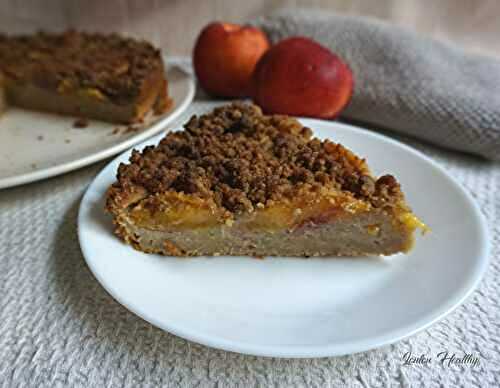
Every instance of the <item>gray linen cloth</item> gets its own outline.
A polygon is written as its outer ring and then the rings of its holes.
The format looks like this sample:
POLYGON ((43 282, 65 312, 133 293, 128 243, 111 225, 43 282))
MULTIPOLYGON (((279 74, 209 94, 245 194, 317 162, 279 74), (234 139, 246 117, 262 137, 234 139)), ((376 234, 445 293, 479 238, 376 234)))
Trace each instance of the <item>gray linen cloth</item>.
POLYGON ((292 36, 304 36, 312 38, 335 52, 349 64, 355 76, 355 91, 351 102, 341 117, 397 131, 444 147, 476 154, 494 160, 500 160, 500 61, 483 56, 469 54, 456 47, 417 35, 407 30, 372 19, 339 15, 322 11, 289 9, 284 9, 253 22, 263 28, 273 42, 292 36))

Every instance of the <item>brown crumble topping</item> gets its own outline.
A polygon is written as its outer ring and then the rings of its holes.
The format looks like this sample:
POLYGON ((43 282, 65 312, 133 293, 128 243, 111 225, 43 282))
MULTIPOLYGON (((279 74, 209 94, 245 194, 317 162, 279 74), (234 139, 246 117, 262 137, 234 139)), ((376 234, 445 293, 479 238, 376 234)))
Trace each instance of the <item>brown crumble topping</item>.
POLYGON ((293 197, 300 188, 306 187, 316 191, 324 187, 351 192, 357 198, 369 201, 374 206, 379 207, 398 202, 402 197, 399 184, 393 176, 385 175, 376 180, 371 176, 364 160, 359 158, 346 148, 329 140, 322 141, 312 136, 312 131, 292 118, 284 116, 265 116, 255 104, 234 103, 216 109, 211 113, 191 118, 182 131, 168 133, 158 146, 148 146, 141 152, 134 150, 130 158, 130 164, 123 164, 119 166, 115 187, 126 191, 139 184, 153 194, 168 191, 176 191, 213 199, 216 204, 234 213, 246 212, 281 199, 293 197))
POLYGON ((37 86, 62 93, 73 91, 85 90, 94 95, 104 97, 117 104, 127 104, 139 95, 142 82, 154 71, 163 67, 160 51, 147 42, 122 37, 116 34, 86 33, 69 30, 63 33, 50 33, 40 32, 35 35, 11 36, 0 34, 0 70, 13 79, 33 82, 37 86))
POLYGON ((78 119, 74 121, 73 126, 74 128, 78 128, 80 129, 88 127, 89 123, 89 120, 86 118, 81 117, 83 118, 78 118, 78 119))

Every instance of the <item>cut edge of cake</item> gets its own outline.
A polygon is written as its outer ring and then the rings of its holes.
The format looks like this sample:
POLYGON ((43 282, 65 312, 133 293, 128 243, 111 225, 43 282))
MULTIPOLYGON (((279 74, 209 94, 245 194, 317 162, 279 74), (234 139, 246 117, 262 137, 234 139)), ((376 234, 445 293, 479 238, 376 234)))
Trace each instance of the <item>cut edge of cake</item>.
POLYGON ((6 109, 6 99, 4 85, 4 81, 2 73, 0 71, 0 116, 2 116, 2 115, 6 109))
MULTIPOLYGON (((300 211, 296 216, 289 214, 294 220, 291 224, 276 225, 276 220, 281 210, 276 211, 271 208, 256 211, 251 215, 224 222, 209 209, 189 208, 192 202, 196 202, 197 197, 183 197, 181 208, 188 213, 193 212, 193 219, 201 224, 172 226, 168 228, 160 228, 154 221, 144 226, 139 215, 148 209, 147 201, 139 200, 119 209, 108 203, 108 209, 114 214, 115 232, 124 241, 140 251, 171 256, 212 256, 229 255, 263 257, 268 256, 284 256, 305 257, 390 255, 401 252, 408 252, 414 246, 414 229, 426 227, 409 211, 402 208, 391 211, 380 209, 369 209, 357 211, 341 204, 321 205, 300 211), (266 211, 277 213, 272 215, 265 215, 266 211), (301 217, 307 211, 312 214, 301 217)), ((109 194, 110 202, 115 194, 111 190, 109 194)), ((185 216, 185 223, 189 224, 189 216, 185 216)), ((301 208, 295 207, 291 212, 301 208)))
POLYGON ((25 109, 91 119, 121 124, 131 124, 141 122, 148 113, 162 114, 168 111, 171 105, 171 101, 164 89, 168 83, 160 72, 156 72, 156 74, 152 74, 150 80, 146 81, 142 88, 141 94, 138 98, 136 103, 121 105, 115 104, 107 99, 96 90, 90 90, 80 93, 60 93, 38 87, 36 85, 16 83, 7 79, 5 83, 5 100, 11 105, 25 109))

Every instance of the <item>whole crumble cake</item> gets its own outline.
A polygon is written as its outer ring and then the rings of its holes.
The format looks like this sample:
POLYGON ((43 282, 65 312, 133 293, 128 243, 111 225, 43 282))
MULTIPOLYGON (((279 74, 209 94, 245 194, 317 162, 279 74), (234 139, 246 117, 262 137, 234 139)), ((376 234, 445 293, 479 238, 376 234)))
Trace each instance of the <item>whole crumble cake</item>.
POLYGON ((171 132, 156 146, 148 146, 141 152, 134 150, 128 164, 120 164, 116 180, 107 193, 107 210, 113 215, 117 235, 138 250, 176 256, 221 255, 279 256, 325 256, 388 255, 409 250, 413 243, 414 229, 424 226, 413 214, 405 201, 400 185, 392 175, 386 175, 376 178, 372 176, 365 161, 341 145, 312 137, 312 131, 293 118, 282 116, 266 116, 256 105, 236 103, 215 109, 211 114, 192 117, 182 131, 171 132))
POLYGON ((71 31, 55 34, 41 32, 33 35, 11 36, 0 34, 0 73, 3 73, 6 100, 10 104, 30 109, 70 115, 119 123, 131 123, 140 121, 151 110, 161 113, 168 109, 169 103, 164 65, 160 52, 149 43, 119 36, 115 34, 107 35, 71 31))

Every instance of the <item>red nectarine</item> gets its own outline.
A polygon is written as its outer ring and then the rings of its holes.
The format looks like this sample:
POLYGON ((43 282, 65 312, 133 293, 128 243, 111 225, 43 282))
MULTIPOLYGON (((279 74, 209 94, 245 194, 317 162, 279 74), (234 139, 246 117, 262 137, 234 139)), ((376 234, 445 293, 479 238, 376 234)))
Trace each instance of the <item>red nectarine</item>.
POLYGON ((326 48, 310 39, 301 37, 292 37, 280 42, 267 51, 256 66, 254 77, 254 100, 265 112, 331 119, 338 115, 350 100, 353 89, 353 78, 351 70, 341 59, 326 48))

